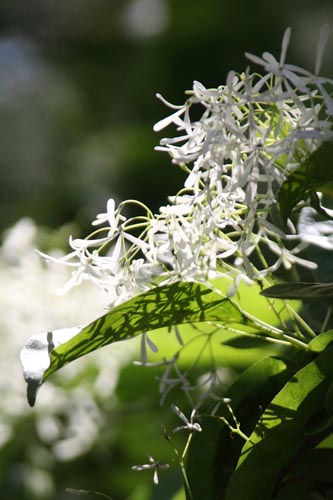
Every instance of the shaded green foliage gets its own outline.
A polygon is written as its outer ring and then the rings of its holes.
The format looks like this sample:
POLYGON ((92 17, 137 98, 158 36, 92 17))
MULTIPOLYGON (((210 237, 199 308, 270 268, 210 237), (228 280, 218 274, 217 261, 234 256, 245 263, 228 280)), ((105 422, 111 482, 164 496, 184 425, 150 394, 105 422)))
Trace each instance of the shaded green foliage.
MULTIPOLYGON (((20 217, 30 215, 43 225, 56 227, 74 219, 81 229, 70 228, 72 234, 82 231, 96 213, 104 209, 106 199, 111 195, 121 198, 139 198, 156 210, 167 195, 177 190, 183 175, 175 166, 170 174, 169 160, 152 150, 158 139, 149 129, 168 111, 153 97, 157 90, 172 102, 183 102, 183 89, 191 87, 193 77, 210 86, 219 85, 231 68, 244 70, 244 50, 259 54, 264 49, 278 53, 282 31, 291 19, 302 38, 288 59, 307 64, 312 45, 310 33, 323 12, 329 12, 332 0, 320 0, 317 21, 311 0, 267 4, 259 0, 228 2, 209 0, 203 5, 189 0, 168 2, 168 24, 165 31, 147 38, 137 38, 123 27, 123 13, 126 6, 136 2, 103 0, 77 2, 62 0, 56 2, 11 0, 1 3, 2 56, 6 45, 20 47, 15 57, 2 57, 0 138, 2 180, 0 188, 1 228, 7 227, 20 217), (310 36, 303 39, 304 28, 310 36)), ((165 499, 172 477, 153 492, 150 473, 145 476, 130 473, 130 466, 142 460, 148 440, 156 445, 161 410, 154 399, 155 386, 144 370, 132 370, 124 382, 133 384, 131 398, 122 406, 110 397, 110 406, 104 409, 105 426, 93 449, 78 459, 62 462, 50 453, 50 442, 44 443, 36 430, 37 412, 17 422, 8 445, 2 447, 0 489, 3 498, 26 500, 64 500, 69 497, 64 492, 66 486, 104 491, 118 499, 138 500, 165 499), (33 478, 33 472, 40 472, 55 481, 54 493, 33 493, 26 481, 25 471, 33 478), (132 417, 139 411, 140 418, 132 417)), ((302 479, 283 486, 288 500, 305 496, 307 491, 304 476, 330 480, 331 449, 321 448, 307 454, 299 464, 302 479)), ((162 421, 166 421, 168 412, 164 410, 162 421)), ((238 366, 236 353, 233 361, 238 366)))
POLYGON ((278 201, 283 220, 286 222, 292 211, 300 201, 306 201, 309 197, 318 209, 318 204, 316 196, 316 191, 332 180, 333 150, 333 141, 325 142, 314 151, 295 171, 290 174, 280 188, 278 195, 278 201))
POLYGON ((249 436, 246 442, 238 435, 233 436, 229 427, 218 418, 224 417, 234 426, 227 408, 223 405, 214 417, 208 416, 202 419, 203 432, 193 436, 190 448, 187 469, 191 490, 186 497, 192 500, 211 500, 226 499, 230 500, 267 499, 291 500, 296 497, 309 498, 310 492, 324 493, 332 489, 333 481, 330 473, 333 455, 333 441, 326 438, 332 435, 333 428, 332 409, 332 386, 333 366, 332 362, 333 348, 329 346, 310 362, 311 355, 304 359, 305 366, 300 368, 299 364, 276 358, 268 358, 254 365, 242 374, 226 394, 232 400, 231 405, 243 432, 249 436))
POLYGON ((271 286, 265 289, 261 292, 262 295, 267 297, 285 299, 297 299, 302 300, 307 299, 326 300, 331 301, 333 298, 333 283, 314 283, 298 282, 296 283, 285 283, 271 286))
MULTIPOLYGON (((307 435, 306 429, 311 419, 321 413, 324 408, 325 397, 330 385, 330 380, 333 375, 333 366, 332 362, 333 348, 330 347, 296 373, 292 377, 266 408, 260 418, 260 422, 245 444, 241 452, 237 466, 228 486, 226 499, 231 500, 236 498, 249 500, 259 498, 263 500, 268 500, 277 496, 279 487, 285 481, 293 479, 293 474, 288 465, 306 443, 307 435)), ((322 426, 318 426, 314 434, 325 432, 322 426)), ((332 421, 329 421, 330 428, 328 431, 332 432, 332 421)), ((308 479, 305 475, 304 479, 306 485, 308 479)))
MULTIPOLYGON (((209 416, 202 418, 203 431, 194 435, 191 444, 187 465, 187 471, 193 500, 216 500, 224 498, 229 480, 237 463, 244 441, 238 436, 233 436, 228 426, 219 419, 223 417, 230 421, 230 414, 226 406, 222 404, 215 417, 209 416)), ((258 362, 242 373, 231 388, 227 392, 225 396, 231 399, 231 406, 245 433, 251 433, 254 428, 260 420, 263 409, 290 378, 297 369, 297 365, 279 358, 271 357, 258 362)))

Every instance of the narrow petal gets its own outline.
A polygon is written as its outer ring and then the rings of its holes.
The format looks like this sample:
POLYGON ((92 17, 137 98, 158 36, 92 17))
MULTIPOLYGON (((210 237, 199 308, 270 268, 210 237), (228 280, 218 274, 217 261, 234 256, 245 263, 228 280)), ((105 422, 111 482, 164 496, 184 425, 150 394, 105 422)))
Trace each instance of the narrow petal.
POLYGON ((280 61, 280 66, 284 65, 287 52, 291 36, 291 29, 289 26, 285 31, 282 42, 281 52, 280 61))
POLYGON ((329 31, 329 27, 328 24, 324 24, 321 29, 318 41, 316 57, 315 68, 315 74, 317 77, 319 73, 321 68, 324 52, 327 43, 329 31))

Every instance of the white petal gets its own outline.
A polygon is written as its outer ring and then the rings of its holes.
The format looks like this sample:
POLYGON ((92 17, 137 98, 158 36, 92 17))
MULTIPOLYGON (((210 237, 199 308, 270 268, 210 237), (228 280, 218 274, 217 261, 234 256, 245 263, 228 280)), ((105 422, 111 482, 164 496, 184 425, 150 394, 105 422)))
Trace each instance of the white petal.
POLYGON ((185 110, 184 107, 183 107, 175 113, 161 120, 154 125, 153 130, 156 132, 161 131, 162 129, 175 122, 176 118, 177 118, 183 114, 185 110))
POLYGON ((284 64, 288 47, 289 45, 291 34, 291 29, 289 26, 285 31, 282 42, 281 54, 280 59, 280 65, 282 66, 284 64))
POLYGON ((175 404, 171 404, 171 408, 184 423, 189 424, 189 420, 187 418, 183 413, 175 404))
POLYGON ((245 56, 250 60, 256 64, 263 66, 267 63, 261 58, 257 56, 250 53, 245 52, 245 56))
POLYGON ((329 31, 329 27, 328 24, 324 24, 321 29, 318 42, 317 49, 316 57, 315 70, 315 74, 317 75, 319 74, 322 62, 324 51, 327 43, 329 31))

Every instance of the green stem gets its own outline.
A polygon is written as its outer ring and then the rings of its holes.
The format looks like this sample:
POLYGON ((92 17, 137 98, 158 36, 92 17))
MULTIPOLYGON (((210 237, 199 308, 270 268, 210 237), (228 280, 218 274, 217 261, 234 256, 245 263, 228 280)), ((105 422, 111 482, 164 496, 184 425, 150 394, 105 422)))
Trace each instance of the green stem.
POLYGON ((291 306, 287 304, 287 306, 288 310, 291 314, 298 322, 301 325, 311 338, 317 337, 315 333, 307 323, 291 306))
MULTIPOLYGON (((193 434, 191 433, 188 438, 185 446, 181 456, 179 462, 180 467, 184 482, 185 488, 188 492, 189 500, 193 500, 193 498, 188 479, 185 466, 185 458, 192 439, 193 434)), ((177 454, 178 456, 178 452, 177 450, 177 454)))
POLYGON ((241 430, 240 425, 236 417, 230 404, 226 404, 227 407, 230 414, 235 425, 235 427, 224 417, 217 417, 224 422, 224 423, 230 430, 233 434, 236 434, 246 441, 249 441, 249 437, 241 430))
POLYGON ((94 495, 102 497, 107 499, 108 500, 112 500, 112 498, 107 495, 103 493, 91 490, 84 490, 80 489, 80 490, 68 488, 66 488, 65 491, 67 493, 79 496, 87 496, 94 495))
POLYGON ((222 325, 220 325, 220 328, 224 328, 227 331, 240 335, 251 338, 258 338, 258 336, 268 342, 276 343, 281 345, 290 346, 290 341, 289 341, 274 337, 265 335, 261 335, 256 332, 254 333, 250 332, 246 332, 240 329, 234 328, 228 326, 222 325))
POLYGON ((191 433, 188 438, 186 444, 182 453, 180 457, 180 455, 177 449, 173 444, 171 438, 165 433, 165 437, 172 447, 177 457, 177 461, 179 465, 184 482, 184 485, 188 495, 188 500, 193 500, 193 497, 190 486, 186 471, 185 464, 185 458, 192 439, 193 434, 191 433))
POLYGON ((328 323, 332 313, 332 306, 328 306, 328 310, 327 311, 322 325, 321 332, 322 333, 326 331, 328 323))
POLYGON ((244 316, 246 317, 254 324, 263 332, 274 338, 284 340, 295 347, 307 350, 308 347, 306 343, 298 339, 293 336, 286 333, 280 329, 267 324, 264 322, 253 316, 249 313, 245 311, 241 311, 244 316))

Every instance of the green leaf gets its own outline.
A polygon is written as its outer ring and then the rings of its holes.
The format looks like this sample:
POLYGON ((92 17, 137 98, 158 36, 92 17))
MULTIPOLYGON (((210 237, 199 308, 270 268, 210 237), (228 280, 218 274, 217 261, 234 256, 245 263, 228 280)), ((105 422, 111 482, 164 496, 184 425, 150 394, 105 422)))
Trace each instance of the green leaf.
POLYGON ((287 482, 274 498, 274 500, 283 500, 308 499, 310 500, 310 487, 311 483, 302 477, 301 479, 295 480, 291 482, 287 482))
POLYGON ((308 479, 324 481, 332 485, 333 481, 332 473, 333 455, 333 450, 329 448, 317 448, 312 450, 308 453, 304 453, 304 457, 295 467, 294 471, 293 471, 295 475, 298 475, 304 479, 306 476, 308 479))
POLYGON ((325 398, 325 405, 326 409, 331 417, 333 417, 333 382, 331 382, 325 398))
POLYGON ((328 346, 330 344, 333 342, 333 330, 329 330, 329 331, 324 332, 313 339, 308 345, 308 349, 314 352, 319 353, 325 350, 328 346))
POLYGON ((258 335, 258 337, 254 334, 250 336, 248 335, 237 335, 230 339, 224 341, 221 343, 225 346, 232 347, 238 349, 255 349, 267 347, 267 340, 266 340, 258 335))
POLYGON ((304 499, 316 498, 321 499, 333 498, 329 493, 326 497, 326 492, 332 491, 333 481, 332 473, 333 451, 331 447, 322 447, 317 439, 308 439, 304 446, 300 450, 289 469, 284 476, 274 497, 277 500, 294 500, 299 498, 304 499))
MULTIPOLYGON (((304 428, 306 435, 310 436, 315 435, 320 433, 332 425, 332 420, 331 416, 327 411, 327 410, 324 406, 319 412, 309 419, 304 428)), ((325 399, 326 401, 327 394, 325 399)))
MULTIPOLYGON (((193 434, 187 462, 187 473, 193 500, 219 500, 223 498, 231 475, 236 465, 244 442, 239 436, 231 437, 229 428, 218 418, 208 416, 201 419, 202 432, 193 434)), ((225 395, 231 399, 231 406, 245 433, 251 433, 257 423, 264 408, 298 369, 297 364, 275 357, 268 357, 256 363, 242 373, 225 395)), ((216 415, 218 417, 222 416, 230 420, 230 415, 225 405, 222 405, 216 415)))
POLYGON ((300 300, 307 299, 326 300, 331 301, 333 298, 333 283, 322 283, 300 282, 295 283, 287 283, 274 285, 261 291, 261 295, 272 298, 287 299, 296 299, 300 300))
POLYGON ((302 200, 306 200, 313 195, 321 187, 332 180, 333 146, 333 141, 324 142, 324 143, 305 160, 298 169, 291 173, 281 187, 278 194, 278 201, 282 217, 285 223, 294 207, 302 200))
POLYGON ((205 286, 194 282, 179 282, 173 284, 154 288, 129 300, 86 326, 53 331, 31 337, 20 354, 25 378, 28 383, 28 400, 30 404, 34 404, 38 388, 50 375, 72 361, 95 350, 112 343, 131 338, 142 333, 164 327, 189 323, 208 322, 216 322, 222 324, 239 324, 253 326, 251 321, 244 315, 233 301, 205 286))
POLYGON ((321 409, 333 375, 333 346, 329 346, 323 353, 296 373, 277 395, 265 410, 260 423, 245 444, 241 452, 237 467, 230 481, 226 496, 226 500, 270 500, 273 496, 274 489, 277 485, 280 475, 285 469, 301 447, 306 439, 305 427, 310 420, 321 409))

